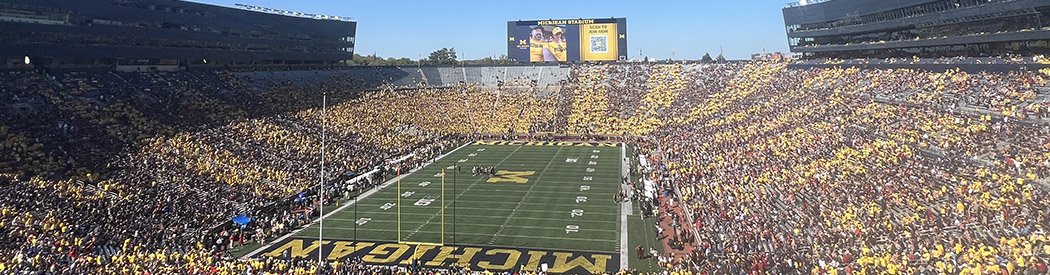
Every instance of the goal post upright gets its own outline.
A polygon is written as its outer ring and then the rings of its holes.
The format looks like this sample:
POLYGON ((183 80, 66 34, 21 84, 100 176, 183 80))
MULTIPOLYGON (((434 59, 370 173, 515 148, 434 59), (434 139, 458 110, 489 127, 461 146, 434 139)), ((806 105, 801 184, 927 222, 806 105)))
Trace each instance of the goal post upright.
POLYGON ((446 169, 442 168, 441 177, 441 232, 440 243, 445 244, 444 232, 445 234, 445 170, 446 169))
POLYGON ((398 190, 396 195, 397 199, 396 203, 397 207, 397 224, 398 238, 398 242, 402 242, 401 235, 402 233, 401 222, 401 170, 400 165, 397 169, 397 190, 398 190))

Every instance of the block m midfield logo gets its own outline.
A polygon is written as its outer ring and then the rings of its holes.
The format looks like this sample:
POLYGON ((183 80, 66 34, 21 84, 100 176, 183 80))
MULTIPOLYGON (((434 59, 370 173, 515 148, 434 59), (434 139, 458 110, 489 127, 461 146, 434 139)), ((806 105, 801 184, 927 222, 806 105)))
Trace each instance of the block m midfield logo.
POLYGON ((535 174, 535 171, 515 171, 499 170, 491 177, 487 181, 488 183, 509 182, 524 184, 530 180, 526 176, 531 176, 535 174))

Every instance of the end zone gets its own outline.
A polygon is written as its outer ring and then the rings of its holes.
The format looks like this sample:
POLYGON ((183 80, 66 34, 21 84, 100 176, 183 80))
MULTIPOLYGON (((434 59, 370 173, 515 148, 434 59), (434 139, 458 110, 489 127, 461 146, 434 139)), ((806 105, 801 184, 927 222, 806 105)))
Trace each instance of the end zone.
POLYGON ((502 272, 524 270, 533 271, 546 264, 548 273, 592 274, 615 273, 620 269, 620 255, 611 253, 486 246, 480 245, 447 245, 416 243, 400 243, 388 241, 378 241, 325 239, 322 246, 316 238, 292 237, 276 244, 261 254, 268 257, 317 258, 319 253, 331 262, 349 258, 359 258, 367 264, 409 266, 416 265, 420 267, 444 267, 453 266, 468 267, 472 270, 485 270, 502 272))

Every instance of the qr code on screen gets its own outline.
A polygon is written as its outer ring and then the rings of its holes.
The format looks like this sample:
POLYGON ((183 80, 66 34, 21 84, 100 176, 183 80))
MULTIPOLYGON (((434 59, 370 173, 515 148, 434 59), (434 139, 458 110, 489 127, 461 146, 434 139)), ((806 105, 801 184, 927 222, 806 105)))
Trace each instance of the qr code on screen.
POLYGON ((590 38, 590 53, 604 53, 608 52, 608 37, 605 35, 591 35, 590 38))

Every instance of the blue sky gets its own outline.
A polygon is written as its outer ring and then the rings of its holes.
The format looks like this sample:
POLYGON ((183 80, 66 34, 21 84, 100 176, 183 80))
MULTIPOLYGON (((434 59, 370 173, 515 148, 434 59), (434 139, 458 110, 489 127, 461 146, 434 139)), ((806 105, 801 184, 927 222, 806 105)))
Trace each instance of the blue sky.
POLYGON ((712 1, 611 0, 603 1, 579 0, 548 1, 542 0, 520 1, 441 1, 345 0, 192 0, 199 2, 231 7, 238 3, 303 12, 352 17, 358 23, 356 53, 364 55, 375 53, 383 57, 405 57, 416 59, 442 47, 454 47, 462 59, 475 59, 506 54, 506 22, 516 20, 582 18, 627 17, 628 30, 628 53, 630 58, 639 58, 639 49, 644 56, 661 59, 671 58, 673 50, 675 59, 699 59, 706 51, 717 57, 721 45, 727 59, 746 59, 765 48, 768 52, 788 52, 781 10, 790 0, 734 0, 712 1))

